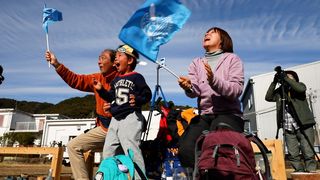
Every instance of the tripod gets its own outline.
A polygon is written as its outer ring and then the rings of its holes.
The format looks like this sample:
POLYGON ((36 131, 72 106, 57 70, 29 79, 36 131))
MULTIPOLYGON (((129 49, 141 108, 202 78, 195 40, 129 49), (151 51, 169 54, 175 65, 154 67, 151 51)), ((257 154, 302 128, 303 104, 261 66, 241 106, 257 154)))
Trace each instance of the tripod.
MULTIPOLYGON (((284 84, 283 84, 284 82, 282 78, 279 82, 281 85, 281 104, 282 102, 281 106, 282 110, 281 108, 282 114, 282 121, 279 128, 277 129, 276 138, 277 139, 278 139, 279 131, 280 128, 282 128, 283 132, 283 142, 285 139, 285 131, 286 133, 284 126, 286 119, 285 113, 286 113, 285 109, 286 105, 285 92, 284 88, 284 84)), ((285 150, 285 143, 283 143, 283 149, 285 150)), ((285 151, 283 152, 285 153, 285 151)))
POLYGON ((154 109, 155 109, 156 105, 158 105, 163 97, 164 102, 164 106, 167 107, 168 107, 168 104, 165 98, 164 94, 160 85, 159 84, 159 71, 163 65, 158 64, 157 69, 157 79, 151 103, 150 110, 148 116, 147 123, 147 127, 145 132, 142 137, 142 140, 145 141, 147 140, 151 123, 152 118, 154 109), (155 101, 157 95, 158 97, 157 101, 155 101), (159 90, 160 92, 162 94, 159 94, 159 90), (162 97, 159 96, 161 95, 162 97))

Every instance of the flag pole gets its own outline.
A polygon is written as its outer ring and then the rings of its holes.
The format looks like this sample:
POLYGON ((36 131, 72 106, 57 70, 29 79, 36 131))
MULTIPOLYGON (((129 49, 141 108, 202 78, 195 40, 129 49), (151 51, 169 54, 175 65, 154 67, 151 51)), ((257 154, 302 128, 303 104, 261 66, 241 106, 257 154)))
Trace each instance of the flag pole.
POLYGON ((154 62, 160 66, 160 67, 165 69, 166 70, 178 79, 179 79, 179 76, 174 73, 173 71, 168 68, 163 64, 157 61, 154 62))
MULTIPOLYGON (((48 27, 49 23, 57 22, 58 21, 62 21, 62 13, 55 9, 51 8, 46 8, 46 4, 44 4, 43 15, 43 22, 42 20, 44 30, 46 33, 46 45, 47 51, 50 51, 49 44, 49 38, 48 27)), ((48 63, 49 69, 51 65, 51 64, 50 60, 48 63)))
MULTIPOLYGON (((49 44, 49 36, 47 32, 46 35, 46 45, 47 51, 50 51, 49 44)), ((48 61, 48 66, 50 69, 51 66, 50 61, 48 61)))

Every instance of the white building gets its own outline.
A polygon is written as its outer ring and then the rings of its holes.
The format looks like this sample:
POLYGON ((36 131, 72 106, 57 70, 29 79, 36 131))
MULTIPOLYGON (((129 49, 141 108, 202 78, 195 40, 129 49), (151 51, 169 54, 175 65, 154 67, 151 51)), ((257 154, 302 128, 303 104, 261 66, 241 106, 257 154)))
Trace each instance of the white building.
MULTIPOLYGON (((88 119, 47 119, 45 122, 41 143, 41 146, 51 146, 56 143, 60 143, 65 146, 71 139, 83 133, 84 131, 95 127, 95 118, 90 118, 88 119)), ((148 140, 154 139, 156 137, 159 127, 160 120, 160 116, 157 112, 153 112, 150 126, 148 136, 148 140)), ((95 162, 98 163, 100 162, 100 157, 101 157, 100 153, 95 153, 95 162)), ((149 111, 142 111, 147 121, 149 115, 149 111)), ((68 155, 65 150, 63 157, 68 163, 68 155)))
POLYGON ((62 116, 58 114, 33 114, 11 108, 2 108, 4 109, 0 109, 0 136, 3 136, 3 134, 11 132, 41 132, 43 129, 45 121, 49 119, 52 119, 67 118, 66 116, 62 116))
MULTIPOLYGON (((50 146, 53 141, 58 142, 62 141, 62 145, 66 145, 70 139, 84 132, 85 130, 93 128, 95 125, 95 118, 83 119, 71 119, 65 116, 57 114, 33 114, 11 108, 4 108, 0 110, 0 138, 4 134, 10 132, 39 132, 44 131, 41 140, 41 146, 50 146)), ((159 127, 160 116, 155 110, 152 114, 152 117, 148 136, 148 140, 153 139, 156 137, 159 127)), ((143 111, 143 115, 145 116, 146 120, 148 119, 149 111, 143 111)))
POLYGON ((6 108, 4 109, 0 109, 0 136, 3 136, 3 134, 11 131, 18 130, 22 129, 22 124, 26 125, 28 129, 32 130, 36 130, 36 128, 34 122, 32 118, 32 114, 17 110, 10 108, 6 108))
POLYGON ((56 119, 46 120, 45 123, 41 142, 41 146, 52 146, 53 142, 62 142, 62 145, 67 145, 68 141, 80 134, 84 132, 86 129, 90 129, 94 127, 95 125, 95 119, 91 118, 89 119, 56 119))
POLYGON ((33 114, 11 108, 3 108, 5 109, 0 109, 0 136, 7 132, 38 132, 43 130, 44 122, 48 119, 53 119, 66 118, 68 117, 57 114, 33 114))
MULTIPOLYGON (((62 141, 62 145, 67 145, 68 141, 84 132, 85 130, 90 129, 95 127, 95 118, 91 118, 87 119, 47 119, 45 122, 41 144, 41 146, 51 146, 53 141, 58 142, 62 141)), ((151 121, 148 137, 149 140, 155 138, 157 134, 159 127, 160 115, 153 111, 153 115, 151 121)), ((147 120, 149 113, 149 111, 144 111, 142 112, 146 119, 147 120)))
MULTIPOLYGON (((250 127, 253 132, 256 132, 260 139, 275 139, 277 129, 276 122, 276 118, 275 103, 265 101, 265 95, 270 84, 273 80, 275 71, 251 77, 246 85, 245 90, 242 96, 241 100, 243 104, 244 115, 245 119, 250 120, 250 127)), ((317 132, 316 137, 316 144, 320 144, 319 140, 320 110, 320 61, 315 62, 301 65, 288 68, 283 70, 293 70, 298 74, 300 81, 307 85, 307 93, 309 104, 313 112, 315 119, 317 123, 316 128, 317 132)), ((282 128, 279 132, 279 138, 283 139, 282 138, 282 128)))

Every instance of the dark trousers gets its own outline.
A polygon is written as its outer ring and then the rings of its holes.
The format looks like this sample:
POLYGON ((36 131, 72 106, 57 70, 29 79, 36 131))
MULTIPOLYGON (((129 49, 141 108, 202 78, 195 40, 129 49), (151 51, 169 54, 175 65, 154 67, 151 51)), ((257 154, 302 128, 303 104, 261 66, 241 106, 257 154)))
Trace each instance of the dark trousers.
POLYGON ((317 162, 316 162, 314 153, 311 148, 311 147, 308 142, 308 140, 309 140, 312 145, 314 144, 314 131, 313 127, 310 127, 304 130, 305 135, 303 133, 300 129, 293 132, 287 131, 286 131, 285 135, 285 139, 288 150, 289 157, 288 157, 291 164, 295 170, 296 171, 302 171, 300 172, 307 171, 315 171, 317 167, 317 162), (300 155, 300 151, 303 157, 304 163, 303 162, 300 155), (306 135, 308 139, 304 136, 306 135))

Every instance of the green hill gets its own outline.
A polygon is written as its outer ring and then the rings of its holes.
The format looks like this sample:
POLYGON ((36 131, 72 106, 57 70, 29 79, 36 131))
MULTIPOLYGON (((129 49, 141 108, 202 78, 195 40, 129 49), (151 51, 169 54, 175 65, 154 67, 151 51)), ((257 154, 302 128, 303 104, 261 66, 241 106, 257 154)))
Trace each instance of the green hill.
POLYGON ((71 118, 89 118, 94 117, 95 111, 95 100, 93 95, 86 95, 88 96, 80 97, 75 97, 68 99, 62 101, 56 104, 36 102, 30 101, 32 102, 26 101, 17 101, 13 99, 0 98, 0 108, 14 108, 30 113, 36 114, 55 113, 59 113, 59 114, 67 116, 71 118))
POLYGON ((13 99, 1 98, 0 99, 0 108, 16 108, 23 111, 31 113, 40 113, 42 110, 50 108, 54 106, 54 104, 48 103, 33 102, 23 101, 17 101, 13 99))
MULTIPOLYGON (((22 111, 34 114, 39 114, 54 113, 63 115, 67 116, 71 118, 90 118, 95 117, 95 99, 93 95, 87 95, 83 97, 75 97, 64 100, 56 104, 49 103, 45 103, 29 101, 17 101, 13 99, 0 98, 0 108, 11 108, 18 109, 22 111)), ((175 106, 171 100, 170 102, 174 108, 184 109, 187 108, 191 108, 188 106, 175 106)), ((150 102, 142 107, 142 110, 150 110, 150 102)))

